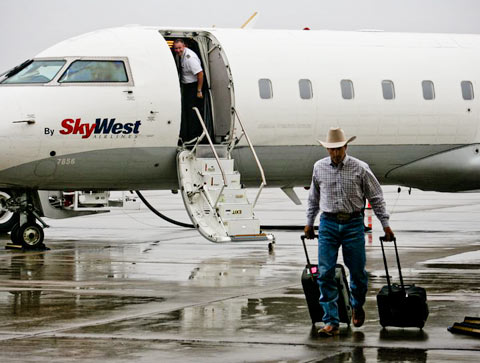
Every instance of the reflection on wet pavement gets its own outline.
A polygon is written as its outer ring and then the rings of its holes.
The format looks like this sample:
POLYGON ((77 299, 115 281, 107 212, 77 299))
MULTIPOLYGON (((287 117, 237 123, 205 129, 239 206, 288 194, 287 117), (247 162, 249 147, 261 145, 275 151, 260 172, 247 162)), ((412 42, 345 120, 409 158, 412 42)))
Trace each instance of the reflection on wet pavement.
MULTIPOLYGON (((477 315, 480 310, 479 262, 480 239, 474 223, 480 215, 480 208, 470 200, 451 205, 421 192, 421 198, 400 201, 392 220, 399 243, 405 280, 427 289, 430 315, 424 330, 388 328, 383 330, 379 325, 375 294, 386 283, 378 240, 381 230, 375 222, 371 240, 366 238, 369 276, 369 291, 365 308, 367 312, 366 324, 359 329, 342 325, 340 336, 330 339, 321 339, 312 328, 300 281, 300 275, 305 263, 298 232, 278 231, 275 253, 269 254, 266 245, 261 242, 219 245, 208 243, 194 232, 164 225, 145 211, 136 211, 134 220, 121 213, 63 221, 51 221, 53 228, 47 231, 47 243, 52 250, 43 252, 0 251, 0 347, 2 360, 27 362, 130 361, 144 362, 177 360, 182 362, 269 361, 346 362, 417 362, 478 361, 480 341, 472 337, 453 335, 446 331, 447 326, 467 315, 477 315), (142 221, 158 228, 135 224, 132 220, 142 221), (124 237, 127 230, 132 239, 124 237), (426 224, 429 231, 421 231, 426 224)), ((281 213, 288 213, 289 223, 304 223, 304 207, 293 207, 272 191, 267 191, 266 201, 272 205, 258 211, 270 225, 285 218, 281 213)), ((393 281, 399 281, 392 254, 389 259, 393 281)), ((311 256, 316 256, 316 246, 313 241, 308 247, 311 256)), ((170 212, 181 214, 183 206, 179 203, 170 212)), ((480 206, 480 195, 471 194, 469 199, 476 198, 480 206)), ((386 196, 391 199, 397 195, 387 191, 386 196)))

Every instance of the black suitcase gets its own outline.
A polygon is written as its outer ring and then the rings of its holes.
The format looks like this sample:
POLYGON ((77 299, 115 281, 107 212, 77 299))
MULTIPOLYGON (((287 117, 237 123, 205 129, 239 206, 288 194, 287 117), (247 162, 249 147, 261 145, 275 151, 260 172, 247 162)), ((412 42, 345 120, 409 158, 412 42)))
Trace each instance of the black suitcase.
MULTIPOLYGON (((319 287, 317 283, 318 273, 318 265, 311 265, 305 243, 305 235, 302 235, 301 237, 307 261, 307 264, 302 273, 301 280, 308 308, 313 325, 317 322, 322 322, 322 320, 324 313, 319 301, 320 296, 319 287)), ((350 302, 350 294, 348 284, 344 267, 341 264, 337 264, 335 270, 335 278, 337 283, 337 287, 339 291, 339 298, 337 301, 339 313, 339 318, 340 322, 350 325, 352 314, 352 308, 350 302)))
POLYGON ((380 237, 387 281, 387 285, 383 286, 377 295, 377 304, 380 321, 380 325, 385 328, 386 326, 403 327, 414 327, 423 328, 427 319, 429 312, 427 302, 427 298, 425 289, 414 285, 404 285, 396 242, 396 239, 393 240, 399 273, 400 285, 396 284, 391 284, 388 269, 383 243, 384 238, 380 237))

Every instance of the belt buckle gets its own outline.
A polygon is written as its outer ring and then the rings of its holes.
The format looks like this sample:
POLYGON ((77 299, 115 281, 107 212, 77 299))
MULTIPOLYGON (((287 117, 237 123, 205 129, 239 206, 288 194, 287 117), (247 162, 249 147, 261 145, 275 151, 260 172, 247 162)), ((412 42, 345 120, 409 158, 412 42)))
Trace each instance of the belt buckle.
POLYGON ((346 222, 350 220, 351 218, 350 214, 346 213, 337 213, 336 218, 338 221, 342 222, 346 222))

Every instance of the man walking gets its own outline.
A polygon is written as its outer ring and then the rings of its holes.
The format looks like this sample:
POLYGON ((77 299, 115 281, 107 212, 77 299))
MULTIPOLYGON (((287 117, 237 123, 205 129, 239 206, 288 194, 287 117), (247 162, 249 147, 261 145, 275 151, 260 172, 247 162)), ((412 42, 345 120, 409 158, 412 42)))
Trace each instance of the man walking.
POLYGON ((363 217, 361 212, 364 205, 364 197, 369 200, 375 214, 382 224, 385 234, 386 240, 393 240, 394 236, 393 232, 389 225, 389 216, 386 209, 382 191, 379 183, 366 163, 346 154, 348 143, 354 140, 355 135, 347 140, 342 129, 338 128, 329 128, 326 142, 319 141, 327 150, 330 156, 315 162, 308 201, 307 216, 307 224, 304 230, 306 237, 310 239, 314 238, 314 221, 320 209, 322 211, 318 233, 319 237, 318 248, 320 303, 324 312, 323 321, 325 325, 318 333, 324 336, 333 336, 339 334, 338 293, 335 281, 335 267, 340 246, 342 246, 343 259, 350 272, 351 301, 353 309, 353 326, 358 327, 363 325, 365 318, 363 307, 367 291, 368 277, 365 269, 366 259, 363 217))

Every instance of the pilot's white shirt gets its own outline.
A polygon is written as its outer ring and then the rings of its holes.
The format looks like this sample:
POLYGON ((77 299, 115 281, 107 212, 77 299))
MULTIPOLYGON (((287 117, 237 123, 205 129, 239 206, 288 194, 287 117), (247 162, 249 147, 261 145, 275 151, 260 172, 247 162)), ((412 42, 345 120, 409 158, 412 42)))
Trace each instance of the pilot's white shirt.
POLYGON ((182 76, 181 82, 185 84, 197 82, 197 74, 202 71, 201 63, 198 57, 195 52, 185 47, 183 54, 181 58, 182 76))

